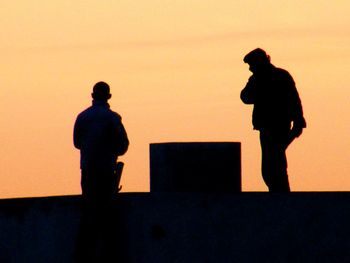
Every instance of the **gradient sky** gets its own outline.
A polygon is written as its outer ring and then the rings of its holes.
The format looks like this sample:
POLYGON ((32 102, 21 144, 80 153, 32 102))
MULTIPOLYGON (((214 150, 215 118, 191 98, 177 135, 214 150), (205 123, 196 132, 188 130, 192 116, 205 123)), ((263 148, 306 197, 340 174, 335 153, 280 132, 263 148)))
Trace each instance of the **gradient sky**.
POLYGON ((68 1, 18 0, 3 2, 0 9, 1 31, 0 51, 2 58, 0 64, 0 198, 76 194, 80 193, 79 151, 72 146, 72 129, 77 114, 91 104, 91 88, 98 81, 103 80, 110 84, 112 91, 111 107, 122 115, 131 143, 128 153, 121 158, 126 164, 122 180, 123 191, 149 191, 149 144, 154 142, 191 141, 238 141, 242 143, 243 191, 266 191, 260 172, 260 151, 258 132, 252 130, 251 119, 252 107, 242 104, 239 95, 250 74, 242 59, 245 54, 256 47, 261 47, 271 55, 272 63, 289 71, 294 78, 302 101, 308 126, 304 134, 287 149, 291 189, 295 191, 350 191, 350 30, 350 1, 254 0, 237 1, 227 0, 134 0, 100 0, 68 1))

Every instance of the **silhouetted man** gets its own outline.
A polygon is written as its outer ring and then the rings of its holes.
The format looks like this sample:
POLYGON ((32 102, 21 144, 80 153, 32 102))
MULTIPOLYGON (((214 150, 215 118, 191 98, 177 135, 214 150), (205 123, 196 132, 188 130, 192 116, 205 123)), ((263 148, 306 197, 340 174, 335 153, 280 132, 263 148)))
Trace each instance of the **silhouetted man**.
POLYGON ((76 148, 80 149, 81 156, 80 165, 82 173, 81 184, 83 197, 90 199, 102 199, 100 200, 110 199, 116 191, 116 179, 115 175, 116 161, 118 156, 122 155, 127 151, 129 143, 127 134, 121 120, 121 116, 111 110, 107 102, 111 97, 109 84, 103 82, 99 82, 94 85, 92 96, 92 106, 88 108, 78 115, 74 127, 74 144, 76 148))
POLYGON ((286 150, 289 145, 295 138, 300 136, 303 130, 306 126, 301 103, 293 78, 286 70, 276 67, 270 63, 270 58, 263 49, 258 48, 247 54, 244 58, 244 62, 249 64, 249 70, 253 73, 245 87, 241 93, 241 98, 244 103, 254 105, 252 118, 254 129, 260 130, 260 140, 262 152, 262 176, 270 192, 290 192, 290 188, 288 180, 286 150))

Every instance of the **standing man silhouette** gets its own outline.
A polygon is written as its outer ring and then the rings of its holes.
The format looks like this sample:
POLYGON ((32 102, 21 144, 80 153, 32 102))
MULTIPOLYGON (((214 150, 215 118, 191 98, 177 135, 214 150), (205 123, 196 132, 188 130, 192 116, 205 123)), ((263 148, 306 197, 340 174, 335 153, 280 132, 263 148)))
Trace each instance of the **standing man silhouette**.
POLYGON ((244 58, 244 62, 249 64, 249 70, 253 73, 245 87, 241 92, 241 100, 246 104, 254 104, 252 120, 254 128, 260 131, 260 141, 262 153, 262 176, 270 192, 290 192, 287 170, 287 166, 286 149, 293 140, 301 135, 303 130, 306 126, 301 103, 294 81, 290 74, 284 69, 278 68, 271 64, 270 58, 263 49, 258 48, 248 53, 244 58))
POLYGON ((129 143, 128 137, 122 122, 121 116, 112 110, 107 102, 111 97, 109 84, 103 82, 99 82, 94 85, 92 96, 93 100, 91 106, 79 114, 74 125, 74 133, 73 138, 75 147, 80 150, 81 157, 80 161, 81 173, 81 185, 83 197, 89 200, 109 200, 117 190, 115 171, 116 167, 116 163, 118 156, 122 155, 127 151, 129 143))

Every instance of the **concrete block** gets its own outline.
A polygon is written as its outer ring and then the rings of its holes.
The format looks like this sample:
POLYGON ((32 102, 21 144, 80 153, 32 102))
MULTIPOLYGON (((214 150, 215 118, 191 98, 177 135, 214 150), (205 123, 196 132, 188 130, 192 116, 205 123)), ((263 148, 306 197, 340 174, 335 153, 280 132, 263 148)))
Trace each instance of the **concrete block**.
POLYGON ((237 142, 188 142, 186 143, 155 143, 150 145, 150 186, 151 192, 241 192, 241 144, 237 142))

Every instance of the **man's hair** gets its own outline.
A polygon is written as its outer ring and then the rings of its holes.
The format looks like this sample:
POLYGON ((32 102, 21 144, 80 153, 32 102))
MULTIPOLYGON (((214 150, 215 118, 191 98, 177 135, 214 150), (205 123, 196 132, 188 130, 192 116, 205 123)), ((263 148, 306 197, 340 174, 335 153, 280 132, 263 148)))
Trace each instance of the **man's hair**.
POLYGON ((270 57, 264 50, 260 48, 257 48, 253 50, 246 55, 243 60, 244 62, 249 64, 253 62, 270 62, 270 57))
POLYGON ((101 82, 96 83, 93 88, 93 92, 92 95, 93 99, 98 100, 108 100, 111 96, 110 92, 110 88, 108 84, 104 82, 101 81, 101 82))

